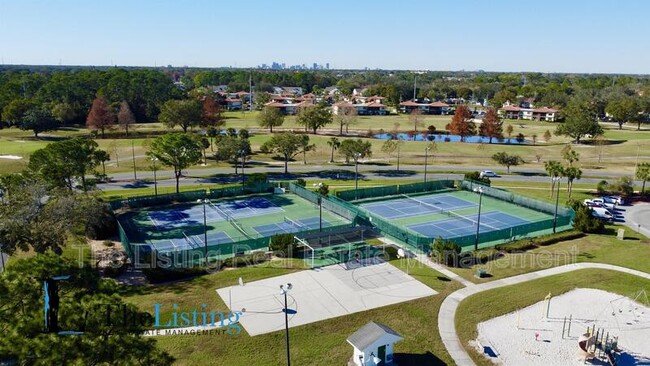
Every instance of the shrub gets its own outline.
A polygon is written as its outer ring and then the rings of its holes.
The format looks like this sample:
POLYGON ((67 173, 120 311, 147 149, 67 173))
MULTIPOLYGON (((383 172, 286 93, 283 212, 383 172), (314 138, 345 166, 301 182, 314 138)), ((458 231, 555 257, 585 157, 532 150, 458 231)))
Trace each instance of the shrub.
POLYGON ((319 185, 318 192, 318 193, 322 195, 323 196, 328 196, 329 194, 329 186, 326 184, 322 183, 319 185))
POLYGON ((606 194, 609 190, 609 183, 605 180, 600 180, 602 181, 598 182, 596 189, 598 194, 601 195, 602 195, 606 194))
POLYGON ((575 229, 585 233, 598 233, 602 232, 604 228, 604 224, 601 220, 597 218, 592 216, 592 212, 591 208, 583 205, 578 202, 578 204, 572 206, 576 213, 574 221, 574 227, 575 229))
POLYGON ((610 190, 612 193, 620 195, 626 198, 628 198, 632 196, 634 189, 634 181, 629 177, 621 177, 614 183, 610 185, 610 190))
POLYGON ((460 246, 451 240, 445 240, 439 237, 433 242, 432 254, 439 262, 444 264, 448 266, 456 267, 459 263, 459 255, 462 249, 460 246))
POLYGON ((476 171, 472 172, 468 172, 464 174, 464 179, 482 183, 489 186, 491 183, 490 179, 487 177, 482 177, 480 176, 480 172, 476 171))
POLYGON ((271 238, 270 249, 276 255, 282 257, 292 257, 294 252, 297 246, 293 234, 286 233, 284 234, 276 234, 271 238))
POLYGON ((223 265, 225 267, 229 267, 234 268, 243 267, 247 266, 260 264, 266 262, 269 258, 263 253, 253 253, 248 255, 238 256, 232 257, 224 260, 223 265))
POLYGON ((296 178, 295 184, 299 186, 304 187, 306 186, 306 181, 304 179, 300 178, 298 178, 297 180, 296 178))
POLYGON ((192 268, 170 269, 155 268, 143 269, 142 271, 145 276, 149 281, 153 283, 157 283, 178 280, 185 279, 198 276, 207 273, 205 267, 190 267, 192 268))
POLYGON ((516 137, 516 141, 519 143, 523 143, 525 140, 525 135, 523 133, 519 133, 516 137))

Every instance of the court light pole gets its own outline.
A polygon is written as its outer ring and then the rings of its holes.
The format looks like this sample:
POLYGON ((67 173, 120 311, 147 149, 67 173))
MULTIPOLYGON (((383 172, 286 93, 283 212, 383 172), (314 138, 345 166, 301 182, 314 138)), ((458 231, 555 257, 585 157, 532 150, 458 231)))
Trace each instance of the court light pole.
POLYGON ((133 164, 134 180, 138 181, 137 180, 137 173, 135 160, 135 156, 134 143, 132 139, 131 143, 132 147, 132 160, 133 164))
POLYGON ((355 166, 355 200, 358 200, 358 160, 361 156, 361 153, 357 152, 354 154, 355 166))
POLYGON ((240 149, 240 154, 242 161, 241 169, 242 171, 242 190, 244 189, 245 183, 245 174, 244 170, 245 166, 245 154, 246 152, 243 148, 241 151, 240 149))
POLYGON ((558 207, 559 201, 560 185, 561 177, 557 176, 559 177, 553 177, 552 179, 557 185, 556 199, 555 206, 555 210, 553 224, 553 233, 556 233, 557 221, 558 207))
POLYGON ((425 148, 425 157, 424 174, 424 181, 425 185, 427 181, 427 173, 428 157, 428 153, 431 149, 430 145, 425 148))
POLYGON ((206 204, 208 201, 207 197, 203 199, 199 199, 198 202, 201 202, 203 206, 203 219, 204 247, 204 260, 207 265, 207 250, 208 245, 207 234, 207 223, 206 208, 206 204))
POLYGON ((292 289, 292 284, 288 283, 287 285, 280 285, 281 292, 284 296, 284 302, 285 324, 286 343, 287 361, 287 366, 290 366, 290 348, 289 337, 288 316, 287 295, 288 291, 292 289))
POLYGON ((475 250, 478 250, 479 239, 480 227, 481 206, 482 204, 482 196, 483 192, 484 192, 482 187, 479 187, 474 189, 474 193, 475 192, 479 193, 479 206, 478 210, 477 227, 475 239, 475 250))
POLYGON ((156 197, 158 193, 157 188, 157 175, 156 170, 157 172, 156 162, 158 159, 159 158, 152 157, 151 159, 153 163, 153 167, 154 185, 154 193, 156 197))
POLYGON ((319 211, 319 232, 322 232, 322 197, 320 196, 318 197, 319 211))

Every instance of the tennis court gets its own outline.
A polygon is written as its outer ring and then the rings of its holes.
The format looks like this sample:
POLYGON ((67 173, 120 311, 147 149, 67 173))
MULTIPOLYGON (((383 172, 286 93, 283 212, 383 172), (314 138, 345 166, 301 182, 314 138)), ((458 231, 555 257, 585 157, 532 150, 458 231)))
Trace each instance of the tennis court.
MULTIPOLYGON (((532 232, 551 229, 548 222, 554 218, 551 214, 501 200, 485 195, 479 198, 479 193, 465 190, 459 191, 446 191, 442 192, 406 195, 402 194, 385 197, 378 197, 356 202, 360 209, 367 212, 369 216, 385 221, 405 231, 431 239, 441 238, 446 239, 455 239, 463 248, 473 245, 479 219, 479 199, 481 204, 479 239, 481 246, 489 246, 490 241, 527 235, 532 232)), ((410 244, 406 236, 396 238, 410 244)))
MULTIPOLYGON (((284 221, 281 222, 256 226, 254 228, 261 236, 271 236, 276 234, 289 233, 293 233, 305 230, 317 229, 321 226, 319 217, 315 217, 293 220, 286 217, 285 216, 284 221)), ((324 220, 322 222, 322 227, 328 227, 332 225, 328 221, 324 220)))
MULTIPOLYGON (((407 226, 408 228, 428 237, 433 238, 441 237, 447 239, 468 235, 475 234, 478 225, 478 215, 472 215, 467 217, 450 219, 407 226)), ((483 233, 501 229, 505 227, 512 227, 523 224, 528 223, 528 221, 497 211, 481 213, 480 221, 480 232, 483 233)))
POLYGON ((445 210, 450 210, 467 208, 477 206, 477 204, 453 196, 449 194, 440 194, 442 195, 424 196, 415 198, 405 195, 400 195, 404 198, 400 198, 388 201, 365 204, 360 206, 373 213, 388 219, 395 219, 441 212, 445 210))
MULTIPOLYGON (((319 207, 294 194, 287 194, 261 194, 242 197, 208 200, 197 202, 176 204, 128 212, 118 218, 131 243, 137 245, 149 245, 159 252, 176 252, 188 249, 196 249, 223 245, 224 251, 232 250, 230 244, 267 237, 280 233, 291 233, 320 228, 320 218, 319 207)), ((322 228, 340 225, 351 224, 348 220, 327 210, 322 211, 322 228)))

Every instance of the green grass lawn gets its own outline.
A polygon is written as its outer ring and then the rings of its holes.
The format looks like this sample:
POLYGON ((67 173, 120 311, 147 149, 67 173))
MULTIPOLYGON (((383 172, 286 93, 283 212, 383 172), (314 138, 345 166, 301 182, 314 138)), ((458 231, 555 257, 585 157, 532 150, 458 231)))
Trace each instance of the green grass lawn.
POLYGON ((606 234, 590 234, 577 239, 562 242, 548 246, 544 246, 521 253, 506 253, 500 258, 482 265, 478 265, 467 268, 449 268, 454 272, 473 282, 485 282, 561 265, 579 262, 592 262, 613 264, 650 273, 650 262, 639 259, 650 255, 650 241, 643 236, 624 226, 606 226, 606 234), (474 275, 478 267, 485 268, 492 277, 477 279, 474 275), (616 238, 616 231, 619 227, 625 229, 625 240, 621 241, 616 238))
MULTIPOLYGON (((328 364, 344 364, 352 351, 344 339, 369 320, 384 322, 405 336, 405 341, 396 344, 396 353, 406 358, 402 365, 440 364, 452 362, 439 338, 437 327, 437 315, 442 299, 461 286, 439 273, 410 259, 408 271, 411 275, 440 293, 435 296, 302 326, 291 330, 293 359, 296 364, 309 364, 315 359, 328 364)), ((491 280, 577 261, 609 263, 650 272, 650 263, 638 259, 650 256, 650 243, 629 230, 625 241, 617 241, 611 229, 606 234, 586 236, 518 254, 510 254, 492 263, 496 266, 489 269, 491 280)), ((237 337, 180 336, 157 338, 159 345, 177 357, 177 365, 198 365, 209 361, 218 364, 242 365, 246 364, 273 365, 284 358, 283 331, 254 337, 243 334, 237 337)), ((578 287, 597 287, 624 294, 629 292, 625 286, 641 286, 633 279, 628 280, 625 276, 602 271, 582 276, 571 274, 541 280, 540 288, 522 285, 521 290, 506 292, 484 301, 482 295, 474 302, 469 302, 468 309, 459 319, 470 319, 458 325, 465 339, 470 339, 476 322, 538 301, 552 289, 553 295, 578 287), (605 287, 610 281, 613 287, 605 287)), ((127 295, 127 300, 145 309, 157 301, 176 301, 188 306, 208 298, 220 309, 225 309, 225 305, 213 292, 216 288, 235 284, 238 277, 242 276, 248 281, 282 274, 299 269, 242 268, 210 275, 184 282, 160 286, 148 286, 141 290, 136 289, 127 295)), ((473 269, 452 269, 466 278, 475 281, 473 269)), ((407 260, 391 260, 401 270, 406 271, 407 260)))
MULTIPOLYGON (((344 364, 351 355, 352 349, 345 339, 371 319, 385 323, 404 335, 405 340, 397 344, 395 352, 403 358, 399 365, 443 365, 451 362, 438 335, 436 315, 444 297, 461 286, 430 269, 416 264, 411 260, 408 273, 440 293, 434 296, 314 323, 290 329, 292 361, 298 365, 312 364, 317 360, 319 364, 344 364)), ((178 365, 276 365, 285 361, 284 331, 250 337, 244 332, 238 336, 178 336, 156 337, 158 345, 176 357, 178 365)), ((125 288, 125 300, 136 305, 144 310, 151 311, 154 303, 171 304, 176 303, 181 308, 194 308, 203 303, 211 304, 216 311, 225 311, 228 307, 214 291, 218 288, 237 284, 240 276, 247 282, 294 272, 302 268, 301 260, 289 266, 278 268, 266 264, 256 267, 239 268, 204 276, 187 281, 164 285, 125 288)), ((390 262, 401 269, 406 270, 406 260, 394 260, 390 262)))
POLYGON ((635 276, 612 271, 592 269, 587 269, 548 277, 519 284, 482 292, 465 299, 459 306, 456 316, 456 329, 460 339, 471 356, 478 365, 493 365, 490 361, 468 345, 468 341, 476 339, 478 323, 506 314, 542 301, 548 293, 556 296, 577 288, 590 288, 599 289, 627 296, 641 289, 650 287, 650 281, 635 276))
MULTIPOLYGON (((568 138, 555 136, 546 144, 541 137, 547 129, 553 133, 556 123, 525 121, 504 121, 504 124, 513 124, 513 137, 522 132, 530 140, 534 134, 538 136, 536 145, 467 144, 463 143, 438 143, 438 150, 431 159, 431 164, 494 165, 490 158, 495 152, 505 151, 521 155, 528 164, 535 167, 538 155, 543 161, 560 159, 560 146, 568 142, 568 138)), ((581 166, 620 171, 633 174, 637 153, 644 159, 646 142, 650 139, 650 130, 637 131, 628 129, 619 130, 607 125, 604 136, 611 142, 600 150, 592 145, 574 145, 575 149, 581 154, 581 166)), ((107 173, 128 172, 133 169, 133 154, 138 171, 151 171, 150 162, 145 158, 146 146, 155 135, 166 131, 160 123, 135 124, 130 138, 126 139, 120 130, 111 131, 106 138, 96 140, 100 147, 111 154, 111 160, 107 165, 107 173)), ((28 131, 11 128, 0 129, 0 154, 20 155, 22 160, 0 159, 0 170, 14 173, 23 169, 32 152, 47 145, 51 141, 77 135, 91 135, 84 127, 71 127, 57 131, 45 133, 37 139, 28 131)), ((349 132, 365 135, 369 132, 392 131, 398 123, 400 132, 414 129, 405 115, 386 116, 360 116, 349 132)), ((337 133, 338 129, 335 122, 317 135, 309 135, 316 148, 307 154, 307 160, 323 163, 329 160, 331 151, 327 143, 330 137, 325 133, 337 133)), ((226 127, 254 129, 258 128, 256 117, 257 112, 226 112, 226 127)), ((401 160, 406 164, 423 164, 425 142, 407 141, 402 147, 401 160)), ((420 131, 433 124, 440 131, 450 120, 450 116, 425 116, 420 131)), ((373 160, 394 163, 396 157, 381 152, 382 140, 371 140, 373 147, 373 160)), ((250 139, 253 151, 258 151, 260 146, 271 137, 266 130, 261 130, 250 139)), ((295 116, 288 116, 282 129, 303 129, 295 123, 295 116)), ((272 156, 256 153, 251 159, 270 163, 275 162, 272 156)), ((228 167, 228 164, 208 161, 209 167, 228 167)), ((341 161, 341 156, 336 156, 337 161, 341 161)))

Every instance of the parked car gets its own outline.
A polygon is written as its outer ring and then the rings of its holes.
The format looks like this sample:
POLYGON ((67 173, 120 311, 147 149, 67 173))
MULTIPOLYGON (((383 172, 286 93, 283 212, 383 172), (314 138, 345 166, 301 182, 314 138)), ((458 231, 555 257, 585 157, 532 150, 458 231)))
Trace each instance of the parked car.
POLYGON ((591 208, 602 208, 608 210, 610 213, 615 214, 614 209, 611 209, 604 206, 603 204, 599 203, 591 202, 591 200, 585 200, 584 205, 591 208))
POLYGON ((600 198, 595 198, 590 200, 588 199, 584 201, 589 201, 593 203, 597 203, 608 209, 610 209, 614 210, 616 205, 615 203, 607 202, 604 199, 600 198))
POLYGON ((597 218, 608 222, 612 222, 614 220, 615 216, 608 210, 604 208, 594 207, 592 207, 592 216, 597 218))
POLYGON ((605 196, 601 198, 608 203, 612 203, 618 205, 624 205, 625 203, 624 198, 620 196, 605 196))
POLYGON ((482 178, 486 177, 490 178, 494 177, 498 177, 498 175, 492 171, 488 170, 485 170, 481 172, 479 176, 482 178))

